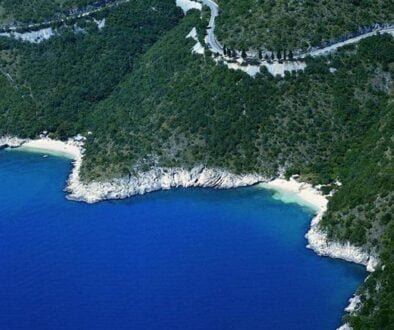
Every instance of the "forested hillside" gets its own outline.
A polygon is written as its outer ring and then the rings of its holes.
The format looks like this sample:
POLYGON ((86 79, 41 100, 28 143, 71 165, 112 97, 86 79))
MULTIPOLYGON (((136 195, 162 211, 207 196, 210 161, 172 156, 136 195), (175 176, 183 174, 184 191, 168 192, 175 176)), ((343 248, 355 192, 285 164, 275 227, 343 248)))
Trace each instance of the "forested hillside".
POLYGON ((99 101, 108 97, 125 75, 132 70, 134 62, 138 55, 143 53, 164 33, 175 26, 181 17, 181 11, 173 5, 172 1, 152 0, 148 1, 134 1, 111 10, 106 17, 107 27, 101 31, 94 22, 84 21, 78 22, 80 30, 76 33, 72 27, 63 27, 59 36, 39 45, 19 42, 4 38, 0 39, 0 65, 4 73, 8 73, 14 83, 11 83, 25 99, 29 99, 31 105, 26 109, 20 109, 9 114, 4 117, 10 123, 6 126, 2 125, 2 129, 18 131, 26 135, 31 136, 44 129, 53 132, 60 138, 76 134, 86 127, 86 116, 99 101), (31 121, 32 108, 36 108, 34 125, 20 125, 19 121, 31 121))
POLYGON ((65 9, 80 7, 95 2, 94 0, 17 0, 19 1, 11 0, 0 0, 0 24, 16 22, 27 23, 36 23, 53 16, 56 13, 58 13, 65 9))
POLYGON ((220 41, 230 47, 240 48, 266 48, 272 51, 299 48, 305 48, 311 45, 317 45, 326 40, 338 37, 348 32, 356 31, 359 27, 377 23, 394 23, 394 3, 390 0, 350 0, 346 1, 336 0, 321 1, 309 0, 292 1, 284 0, 273 1, 269 0, 216 0, 222 10, 218 20, 217 34, 220 41))
MULTIPOLYGON (((201 36, 205 27, 198 11, 185 17, 172 0, 136 0, 104 13, 107 27, 100 31, 96 24, 86 21, 77 22, 83 32, 63 26, 60 34, 41 44, 32 44, 1 38, 0 43, 0 136, 10 134, 32 138, 47 129, 52 137, 63 139, 80 133, 88 137, 82 170, 83 180, 104 180, 146 170, 153 166, 175 166, 190 167, 201 164, 241 173, 257 172, 268 177, 275 177, 280 169, 285 169, 287 175, 300 174, 302 180, 323 185, 326 193, 336 190, 322 224, 331 238, 352 243, 380 256, 381 264, 360 290, 364 304, 358 315, 347 316, 347 320, 357 329, 389 329, 394 323, 394 242, 393 198, 394 174, 393 160, 394 128, 393 80, 394 68, 394 38, 388 35, 376 36, 347 47, 328 57, 308 59, 305 72, 288 74, 283 78, 274 77, 264 71, 254 79, 239 71, 232 71, 223 65, 216 64, 210 56, 193 55, 190 51, 196 41, 184 38, 196 26, 201 36), (339 180, 343 186, 335 184, 339 180)), ((380 1, 372 19, 388 15, 389 2, 380 1)), ((237 27, 237 22, 229 19, 228 24, 237 27)), ((362 10, 365 1, 356 1, 362 10)), ((289 34, 302 33, 294 28, 289 34)), ((311 29, 318 23, 311 19, 311 29)), ((304 15, 304 22, 308 22, 310 16, 304 15)))

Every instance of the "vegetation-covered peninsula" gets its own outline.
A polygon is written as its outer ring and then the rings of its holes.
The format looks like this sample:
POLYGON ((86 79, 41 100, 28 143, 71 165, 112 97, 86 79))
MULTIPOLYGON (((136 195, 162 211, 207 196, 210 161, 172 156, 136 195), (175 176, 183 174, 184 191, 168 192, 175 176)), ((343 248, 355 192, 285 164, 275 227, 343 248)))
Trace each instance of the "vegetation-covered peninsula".
MULTIPOLYGON (((355 313, 344 318, 355 329, 391 329, 394 323, 394 191, 394 168, 393 164, 394 130, 394 38, 389 35, 373 36, 325 57, 307 58, 306 71, 289 73, 282 77, 275 77, 264 70, 254 78, 215 62, 208 52, 203 56, 190 52, 196 41, 186 37, 195 26, 202 37, 207 23, 196 10, 184 16, 173 0, 135 0, 93 15, 96 20, 106 18, 105 27, 100 29, 93 20, 86 18, 58 27, 56 35, 44 42, 36 44, 0 37, 0 136, 8 134, 32 138, 47 130, 52 138, 63 139, 80 134, 87 137, 82 173, 83 181, 105 180, 147 170, 155 166, 189 168, 198 165, 225 169, 237 173, 256 173, 273 178, 283 169, 287 176, 298 173, 303 181, 321 185, 325 194, 334 191, 321 226, 331 238, 343 242, 348 241, 379 257, 381 263, 359 290, 363 306, 355 313)), ((272 3, 268 1, 220 1, 219 40, 242 46, 300 47, 305 41, 315 43, 358 26, 393 19, 392 2, 383 0, 376 5, 366 1, 328 1, 327 5, 309 1, 272 3), (293 22, 287 17, 294 11, 297 15, 293 22)), ((85 1, 73 2, 35 0, 36 4, 52 12, 60 6, 80 4, 85 1)), ((24 14, 4 0, 0 3, 3 11, 25 20, 24 14)), ((48 15, 39 9, 37 18, 48 15)))

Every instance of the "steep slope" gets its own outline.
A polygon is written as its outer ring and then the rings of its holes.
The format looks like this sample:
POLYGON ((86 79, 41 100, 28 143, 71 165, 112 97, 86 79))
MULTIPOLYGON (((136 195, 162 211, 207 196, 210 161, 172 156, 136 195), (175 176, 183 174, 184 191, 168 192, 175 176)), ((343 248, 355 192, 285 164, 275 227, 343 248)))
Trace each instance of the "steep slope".
POLYGON ((278 1, 264 0, 218 0, 221 11, 218 21, 217 33, 220 41, 230 47, 241 48, 265 48, 276 51, 285 49, 304 48, 310 45, 318 45, 324 40, 338 37, 346 33, 355 31, 361 26, 367 26, 371 24, 380 23, 394 22, 394 3, 389 0, 381 0, 375 1, 365 0, 343 1, 339 0, 319 1, 312 1, 308 0, 294 1, 282 0, 278 1))
MULTIPOLYGON (((177 24, 181 16, 181 10, 173 5, 172 1, 150 0, 152 1, 134 1, 114 9, 106 15, 106 29, 99 30, 94 22, 80 20, 77 31, 73 26, 60 28, 59 35, 44 43, 38 44, 23 43, 4 38, 0 39, 0 62, 3 66, 3 73, 10 76, 15 82, 18 92, 38 110, 35 114, 35 119, 29 128, 22 127, 34 135, 43 130, 49 130, 58 137, 63 138, 84 131, 86 115, 99 101, 107 97, 127 73, 132 70, 135 59, 147 50, 160 36, 177 24)), ((12 112, 3 116, 0 120, 15 123, 19 122, 17 118, 9 118, 15 114, 12 112)), ((9 126, 2 123, 0 131, 18 134, 20 130, 15 131, 9 126)))
MULTIPOLYGON (((392 120, 393 116, 392 95, 393 39, 387 35, 365 40, 357 46, 349 47, 330 59, 310 60, 305 74, 289 76, 284 80, 272 78, 268 75, 259 76, 254 80, 243 74, 216 65, 209 59, 189 54, 194 43, 183 38, 199 22, 197 18, 186 18, 182 24, 158 42, 138 63, 134 70, 116 92, 98 106, 92 121, 98 123, 107 118, 110 124, 103 129, 95 128, 96 134, 89 141, 84 172, 86 178, 109 178, 113 173, 124 175, 134 170, 144 171, 155 165, 191 167, 196 164, 225 168, 238 173, 256 172, 266 175, 275 175, 280 168, 286 168, 288 174, 299 173, 304 180, 327 184, 325 191, 337 189, 322 226, 333 239, 350 242, 380 256, 383 265, 389 270, 392 256, 392 188, 394 184, 391 153, 393 140, 392 120), (110 118, 104 109, 112 109, 110 118), (333 184, 338 178, 342 186, 333 184), (337 71, 330 74, 329 66, 337 71)), ((359 291, 366 303, 359 313, 346 318, 358 330, 360 323, 375 328, 389 328, 392 323, 389 312, 392 307, 393 282, 390 273, 379 268, 359 291)))
POLYGON ((16 22, 28 24, 41 22, 43 20, 51 17, 55 14, 60 12, 66 9, 85 6, 97 2, 93 0, 20 0, 16 1, 10 0, 0 0, 0 24, 8 24, 14 22, 16 22))
POLYGON ((180 10, 175 7, 173 1, 143 0, 132 2, 110 12, 105 29, 100 32, 95 24, 81 24, 82 34, 66 27, 60 35, 38 46, 1 38, 0 51, 3 77, 0 81, 0 91, 5 97, 0 102, 0 136, 9 133, 24 137, 37 135, 47 129, 54 138, 66 138, 79 133, 88 134, 82 172, 84 181, 99 180, 127 176, 134 172, 144 172, 156 166, 189 168, 198 165, 225 169, 237 173, 256 173, 266 176, 275 176, 283 169, 287 175, 300 174, 302 180, 322 185, 325 192, 337 190, 330 202, 322 227, 330 237, 342 242, 347 241, 379 256, 381 263, 359 291, 364 303, 359 312, 346 318, 356 329, 370 328, 389 329, 392 324, 394 281, 392 198, 394 179, 392 162, 394 109, 393 104, 394 39, 387 35, 365 39, 358 44, 347 47, 328 57, 308 59, 305 73, 286 74, 284 80, 264 72, 253 79, 242 72, 230 70, 208 56, 191 54, 196 41, 186 37, 195 26, 201 36, 206 25, 197 12, 182 19, 180 10))

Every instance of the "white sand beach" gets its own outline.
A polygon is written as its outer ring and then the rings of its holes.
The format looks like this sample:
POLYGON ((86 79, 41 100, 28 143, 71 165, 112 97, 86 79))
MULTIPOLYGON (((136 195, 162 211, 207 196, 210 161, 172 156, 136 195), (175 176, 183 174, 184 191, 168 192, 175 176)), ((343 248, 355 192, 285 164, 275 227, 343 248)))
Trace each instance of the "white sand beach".
POLYGON ((314 250, 319 256, 327 256, 333 258, 337 258, 364 265, 369 272, 373 272, 379 262, 377 257, 368 253, 361 248, 353 245, 348 242, 340 242, 332 241, 328 238, 326 233, 320 229, 319 224, 323 217, 327 209, 328 202, 328 198, 310 184, 299 182, 294 177, 289 180, 278 179, 265 183, 259 184, 263 188, 275 191, 273 197, 287 203, 297 203, 311 208, 316 211, 315 215, 311 222, 311 228, 305 236, 308 241, 307 248, 314 250))
POLYGON ((77 159, 81 155, 80 147, 76 144, 74 140, 70 140, 66 142, 55 140, 50 139, 45 137, 46 138, 42 138, 34 140, 27 140, 17 149, 21 151, 26 151, 44 153, 63 156, 73 159, 77 159))
POLYGON ((267 189, 275 191, 274 198, 288 203, 297 203, 302 205, 307 206, 317 211, 321 211, 326 209, 328 203, 328 199, 318 190, 311 185, 307 183, 298 182, 295 178, 290 178, 290 180, 280 179, 279 178, 272 181, 260 184, 261 187, 267 189))
POLYGON ((182 168, 154 168, 147 172, 140 173, 135 176, 115 179, 104 182, 94 182, 85 183, 80 180, 80 170, 82 163, 84 150, 83 146, 85 138, 79 135, 65 142, 53 140, 47 137, 43 136, 35 140, 25 140, 7 136, 0 139, 0 146, 4 145, 24 151, 37 152, 64 156, 73 159, 73 168, 69 177, 66 189, 69 194, 67 198, 89 203, 93 203, 109 199, 120 199, 159 190, 164 190, 177 187, 206 187, 226 189, 253 185, 258 183, 261 188, 274 190, 273 197, 286 203, 297 203, 308 207, 315 211, 315 215, 311 223, 311 227, 306 236, 308 243, 307 247, 314 250, 318 255, 341 259, 365 265, 368 271, 374 271, 379 261, 375 256, 370 254, 359 247, 354 246, 347 242, 337 242, 329 240, 325 232, 320 229, 319 224, 327 209, 328 198, 310 184, 300 182, 293 178, 289 180, 278 178, 271 181, 257 174, 236 175, 221 169, 210 169, 203 166, 197 166, 189 171, 182 168))

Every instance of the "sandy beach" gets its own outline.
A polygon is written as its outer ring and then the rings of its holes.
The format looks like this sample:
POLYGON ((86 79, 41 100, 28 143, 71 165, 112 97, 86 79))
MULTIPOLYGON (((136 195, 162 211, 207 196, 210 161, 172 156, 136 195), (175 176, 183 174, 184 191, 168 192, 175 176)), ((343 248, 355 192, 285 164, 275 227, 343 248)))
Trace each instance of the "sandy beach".
POLYGON ((59 141, 46 138, 41 138, 36 140, 29 140, 23 143, 18 149, 21 151, 25 151, 45 153, 64 156, 68 158, 75 159, 80 156, 80 148, 76 145, 70 141, 66 142, 59 141))
POLYGON ((308 242, 307 247, 315 251, 318 255, 341 259, 352 262, 364 265, 369 272, 374 272, 379 261, 377 257, 368 253, 361 248, 353 245, 348 242, 339 242, 331 241, 327 236, 325 232, 320 229, 319 224, 323 217, 327 209, 328 202, 328 198, 310 184, 299 182, 295 178, 290 178, 290 180, 278 179, 265 183, 259 184, 263 188, 275 191, 273 197, 286 203, 296 203, 312 208, 316 213, 312 220, 310 229, 305 236, 308 242))
POLYGON ((300 182, 293 178, 289 180, 278 178, 270 181, 262 176, 255 174, 236 175, 221 169, 210 169, 203 166, 198 166, 189 171, 182 168, 154 168, 147 172, 140 173, 133 177, 121 178, 114 179, 107 182, 95 182, 85 183, 80 181, 80 170, 83 158, 83 146, 85 138, 80 135, 70 139, 66 142, 57 141, 43 136, 35 140, 24 140, 13 137, 3 137, 0 141, 3 145, 8 145, 23 151, 38 152, 46 154, 60 155, 73 159, 73 168, 69 177, 66 189, 69 199, 93 203, 110 199, 121 199, 158 190, 165 190, 178 187, 205 187, 227 189, 254 185, 258 183, 260 188, 274 190, 273 197, 286 203, 297 203, 310 208, 315 211, 315 215, 311 222, 311 227, 306 236, 308 243, 307 247, 314 250, 318 255, 341 259, 365 265, 368 271, 373 271, 378 263, 378 259, 374 256, 370 255, 360 247, 353 246, 348 242, 334 242, 329 240, 325 232, 321 231, 319 224, 327 209, 328 198, 310 184, 300 182))
POLYGON ((318 212, 320 212, 326 209, 328 203, 328 199, 319 191, 311 185, 307 183, 298 182, 294 178, 290 178, 290 180, 280 179, 279 178, 269 182, 258 185, 263 188, 275 191, 274 198, 282 201, 286 203, 293 202, 306 206, 310 207, 318 212))
MULTIPOLYGON (((341 259, 364 265, 369 272, 374 271, 379 261, 377 257, 368 253, 361 248, 352 245, 348 242, 337 242, 329 240, 325 232, 321 231, 319 224, 327 209, 328 198, 310 184, 301 182, 292 177, 288 180, 280 178, 269 181, 258 175, 250 175, 238 176, 221 170, 207 169, 201 166, 188 171, 181 169, 165 169, 157 168, 132 178, 120 179, 115 179, 109 182, 92 182, 87 184, 80 181, 79 173, 82 164, 84 137, 78 136, 70 139, 66 142, 58 141, 45 137, 34 140, 24 140, 13 137, 0 137, 0 146, 4 145, 24 151, 65 156, 73 160, 73 168, 68 179, 66 190, 70 193, 66 198, 92 203, 108 199, 126 198, 134 195, 176 187, 210 187, 226 189, 252 185, 258 183, 259 187, 274 191, 273 197, 286 203, 296 203, 310 208, 316 212, 312 220, 310 229, 305 236, 308 242, 307 247, 315 251, 318 255, 341 259)), ((347 329, 346 324, 340 329, 347 329)), ((351 299, 349 307, 353 304, 351 299)))

